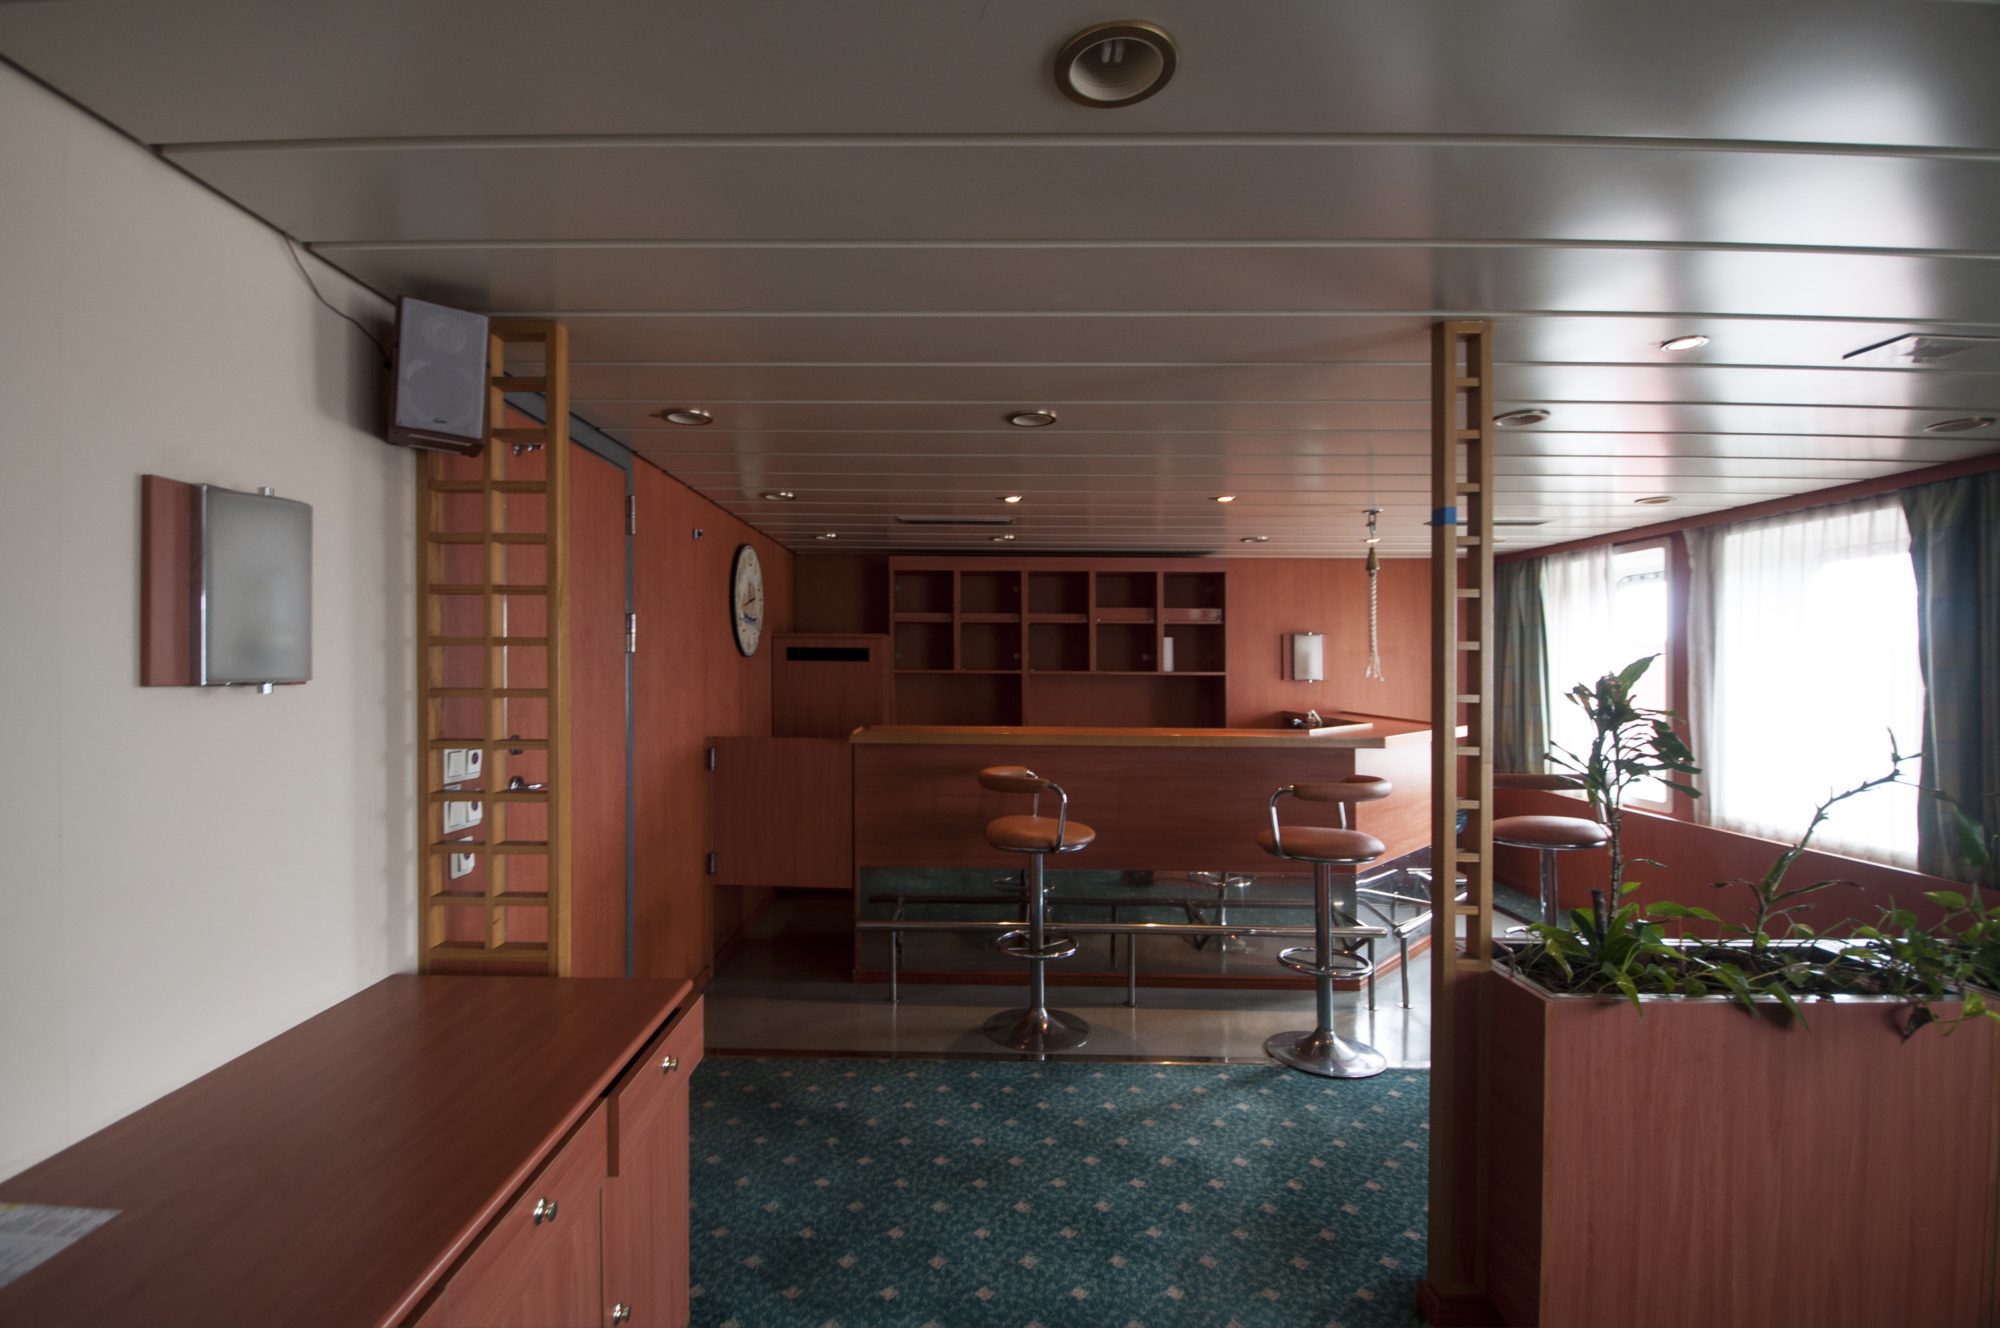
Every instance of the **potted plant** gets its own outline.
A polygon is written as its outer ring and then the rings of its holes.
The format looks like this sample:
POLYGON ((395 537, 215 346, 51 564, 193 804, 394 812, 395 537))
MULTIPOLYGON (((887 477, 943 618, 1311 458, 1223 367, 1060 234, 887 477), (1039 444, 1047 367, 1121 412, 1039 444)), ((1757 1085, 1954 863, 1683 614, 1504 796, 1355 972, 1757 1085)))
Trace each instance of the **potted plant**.
MULTIPOLYGON (((1985 1020, 1972 1036, 1905 1038, 1909 1006, 1886 967, 1803 930, 1796 910, 1831 881, 1794 887, 1788 877, 1833 805, 1894 779, 1906 759, 1894 753, 1889 774, 1831 797, 1757 881, 1750 922, 1731 931, 1711 909, 1660 902, 1641 908, 1620 868, 1588 910, 1532 928, 1530 942, 1495 966, 1489 1048, 1488 1293, 1505 1322, 1551 1328, 1668 1325, 1965 1325, 1988 1322, 1993 1303, 1996 1026, 1985 1020)), ((1697 771, 1662 714, 1629 705, 1630 684, 1645 672, 1642 662, 1570 693, 1593 719, 1593 746, 1564 767, 1597 791, 1598 815, 1617 814, 1623 790, 1660 769, 1682 778, 1697 771)), ((1958 1019, 1961 1006, 1935 998, 1940 1017, 1958 1019)))

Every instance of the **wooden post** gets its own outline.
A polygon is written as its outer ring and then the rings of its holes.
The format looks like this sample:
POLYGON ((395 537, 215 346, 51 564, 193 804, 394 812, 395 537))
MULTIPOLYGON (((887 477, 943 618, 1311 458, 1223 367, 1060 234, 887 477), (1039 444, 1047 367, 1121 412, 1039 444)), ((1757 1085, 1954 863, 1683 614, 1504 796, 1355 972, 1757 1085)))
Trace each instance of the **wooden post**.
POLYGON ((1493 585, 1491 420, 1492 382, 1491 324, 1482 320, 1436 323, 1433 338, 1432 688, 1433 756, 1433 996, 1429 1253, 1419 1306, 1433 1325, 1491 1323, 1486 1299, 1485 1216, 1487 1121, 1484 1064, 1489 1051, 1488 989, 1492 951, 1491 743, 1493 585), (1455 824, 1461 810, 1468 816, 1463 836, 1455 824), (1457 900, 1459 875, 1464 876, 1464 902, 1457 900))

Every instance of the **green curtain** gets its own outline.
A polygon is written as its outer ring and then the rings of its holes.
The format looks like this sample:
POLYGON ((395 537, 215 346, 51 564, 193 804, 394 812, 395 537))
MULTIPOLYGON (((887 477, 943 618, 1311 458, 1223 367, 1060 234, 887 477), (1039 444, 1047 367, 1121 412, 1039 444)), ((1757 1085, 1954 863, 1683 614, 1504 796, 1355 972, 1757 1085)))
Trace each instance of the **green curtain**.
MULTIPOLYGON (((1921 780, 1925 788, 1938 790, 1989 825, 2000 820, 2000 474, 1987 474, 1904 489, 1902 499, 1911 534, 1911 554, 1918 591, 1921 668, 1926 691, 1921 780)), ((1929 874, 1970 882, 1974 872, 1960 853, 1952 815, 1936 798, 1924 797, 1920 809, 1918 868, 1929 874)))
POLYGON ((1541 578, 1543 559, 1531 559, 1501 564, 1495 568, 1494 622, 1495 634, 1494 678, 1496 709, 1494 713, 1495 769, 1502 772, 1541 773, 1546 769, 1548 705, 1547 649, 1541 578))

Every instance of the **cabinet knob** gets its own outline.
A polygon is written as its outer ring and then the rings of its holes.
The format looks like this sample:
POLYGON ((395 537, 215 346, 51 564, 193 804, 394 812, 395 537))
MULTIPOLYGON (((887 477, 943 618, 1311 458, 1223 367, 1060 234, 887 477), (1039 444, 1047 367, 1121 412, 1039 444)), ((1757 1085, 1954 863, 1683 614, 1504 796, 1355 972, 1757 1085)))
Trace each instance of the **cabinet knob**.
POLYGON ((671 1073, 677 1071, 679 1063, 677 1057, 668 1054, 663 1060, 661 1064, 662 1071, 666 1073, 671 1073))
POLYGON ((611 1322, 615 1325, 621 1325, 630 1321, 633 1311, 631 1306, 623 1303, 618 1303, 613 1306, 611 1313, 611 1322))
POLYGON ((556 1201, 546 1198, 539 1198, 530 1213, 534 1224, 552 1223, 557 1218, 558 1206, 556 1201))

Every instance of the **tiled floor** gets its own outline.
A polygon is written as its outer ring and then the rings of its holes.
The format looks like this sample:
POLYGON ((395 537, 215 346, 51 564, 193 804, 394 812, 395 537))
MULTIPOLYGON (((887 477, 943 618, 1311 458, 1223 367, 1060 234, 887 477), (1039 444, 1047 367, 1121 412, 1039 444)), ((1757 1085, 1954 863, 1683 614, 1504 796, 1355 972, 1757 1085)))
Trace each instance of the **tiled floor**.
MULTIPOLYGON (((751 937, 728 959, 707 993, 707 1039, 712 1050, 787 1054, 962 1055, 1017 1057, 987 1039, 980 1027, 987 1014, 1022 1003, 1022 987, 902 983, 900 1003, 890 1004, 885 984, 854 984, 848 977, 849 902, 783 898, 753 926, 751 937)), ((1141 986, 1136 1009, 1126 1006, 1123 987, 1059 986, 1059 967, 1052 971, 1051 1002, 1088 1020, 1093 1031, 1085 1046, 1062 1057, 1263 1062, 1263 1040, 1277 1032, 1311 1027, 1314 1005, 1311 991, 1241 991, 1141 986)), ((1399 983, 1393 974, 1384 980, 1372 1015, 1358 993, 1338 993, 1336 1026, 1342 1034, 1375 1046, 1396 1066, 1423 1067, 1429 1064, 1429 966, 1421 955, 1411 965, 1412 1009, 1398 1007, 1399 983)), ((1182 945, 1178 938, 1152 938, 1147 945, 1182 945)))

